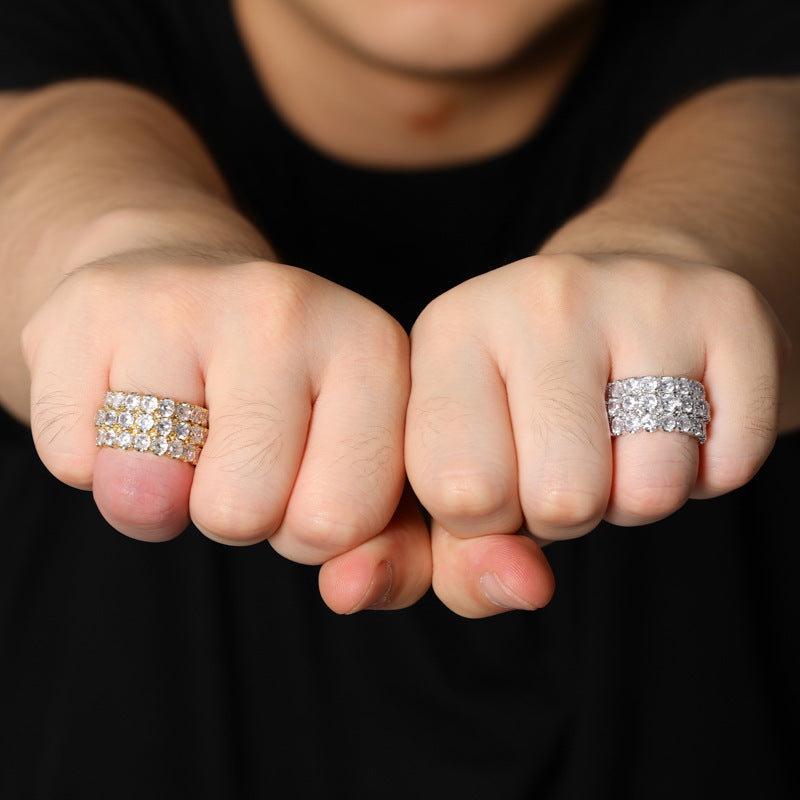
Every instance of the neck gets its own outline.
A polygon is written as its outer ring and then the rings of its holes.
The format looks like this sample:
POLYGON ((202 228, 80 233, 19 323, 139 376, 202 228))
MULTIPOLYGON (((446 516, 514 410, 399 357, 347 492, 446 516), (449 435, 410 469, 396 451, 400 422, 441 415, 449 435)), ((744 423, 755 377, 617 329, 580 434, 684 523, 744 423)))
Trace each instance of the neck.
POLYGON ((234 0, 234 8, 243 41, 263 88, 279 114, 296 133, 315 148, 339 160, 363 166, 381 168, 427 168, 473 162, 505 152, 528 138, 544 121, 591 44, 598 22, 597 13, 575 13, 556 21, 511 62, 490 70, 467 74, 419 74, 379 63, 351 50, 282 0, 234 0))

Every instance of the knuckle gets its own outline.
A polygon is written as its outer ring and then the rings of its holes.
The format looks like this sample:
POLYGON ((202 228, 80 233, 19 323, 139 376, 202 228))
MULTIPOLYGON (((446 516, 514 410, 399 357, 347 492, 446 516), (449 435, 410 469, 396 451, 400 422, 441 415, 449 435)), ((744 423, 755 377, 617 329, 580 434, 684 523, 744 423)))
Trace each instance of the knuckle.
POLYGON ((605 498, 596 491, 565 485, 561 482, 551 483, 544 481, 528 494, 526 505, 533 520, 548 527, 557 528, 593 528, 599 523, 606 506, 605 498))
POLYGON ((379 532, 378 527, 366 514, 354 513, 354 508, 342 503, 328 501, 304 504, 302 513, 293 516, 290 526, 294 540, 304 549, 335 555, 349 550, 361 544, 379 532))
POLYGON ((218 276, 219 286, 215 288, 221 297, 231 297, 231 291, 235 293, 234 312, 243 318, 268 340, 277 342, 292 341, 303 328, 312 311, 312 289, 310 276, 301 270, 265 262, 236 265, 218 276), (235 273, 234 280, 230 281, 230 270, 235 273))
POLYGON ((764 453, 741 455, 739 456, 707 456, 705 460, 706 474, 704 482, 707 488, 715 494, 723 494, 738 488, 749 482, 756 474, 762 465, 766 457, 764 453))
POLYGON ((753 284, 741 275, 720 269, 714 292, 723 304, 736 308, 743 306, 760 309, 763 304, 762 296, 753 284))
POLYGON ((222 499, 217 497, 214 502, 192 510, 192 520, 202 533, 213 540, 235 545, 246 545, 255 544, 265 539, 277 529, 280 520, 267 511, 249 507, 238 498, 232 497, 222 499))
POLYGON ((95 459, 94 454, 67 453, 58 451, 43 445, 37 441, 36 448, 42 461, 51 473, 62 482, 70 486, 81 489, 90 489, 93 482, 95 459))
POLYGON ((446 520, 458 519, 473 520, 491 520, 502 516, 510 506, 514 497, 513 487, 502 476, 475 471, 450 472, 441 475, 429 492, 425 493, 434 515, 446 520))
POLYGON ((619 505, 630 514, 641 517, 659 516, 677 510, 687 499, 693 487, 694 481, 690 481, 683 468, 670 468, 669 464, 657 464, 658 469, 647 468, 643 473, 622 481, 619 505))
POLYGON ((520 277, 519 296, 527 319, 537 320, 537 327, 546 330, 554 328, 559 332, 565 327, 571 328, 582 315, 586 291, 589 285, 588 276, 593 267, 587 258, 575 255, 548 255, 536 257, 536 266, 532 269, 525 269, 520 277))
POLYGON ((414 340, 432 342, 439 344, 456 340, 461 342, 474 341, 479 338, 475 323, 476 319, 476 301, 471 287, 477 279, 472 280, 449 290, 430 301, 417 318, 411 330, 412 352, 414 340))
POLYGON ((381 359, 393 366, 400 364, 407 364, 409 348, 408 336, 398 321, 373 305, 376 315, 371 322, 367 331, 362 331, 368 335, 367 341, 372 345, 373 351, 380 355, 381 359))
POLYGON ((756 383, 750 393, 743 411, 742 424, 742 436, 746 438, 752 438, 757 440, 769 449, 777 436, 780 393, 777 376, 764 376, 756 383))

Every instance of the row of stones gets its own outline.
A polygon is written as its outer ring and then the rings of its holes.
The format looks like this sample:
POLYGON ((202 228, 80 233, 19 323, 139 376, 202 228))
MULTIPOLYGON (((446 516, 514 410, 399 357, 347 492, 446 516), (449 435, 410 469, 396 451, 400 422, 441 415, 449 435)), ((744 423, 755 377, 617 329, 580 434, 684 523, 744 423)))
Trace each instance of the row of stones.
POLYGON ((133 433, 112 428, 100 427, 97 432, 96 445, 122 449, 134 449, 140 452, 151 452, 159 456, 167 455, 177 460, 181 460, 195 465, 203 447, 190 444, 186 444, 176 439, 169 439, 164 436, 151 437, 148 433, 133 433))
POLYGON ((123 413, 140 410, 145 413, 164 418, 175 418, 181 422, 192 422, 206 427, 208 423, 208 409, 187 403, 177 403, 173 400, 168 398, 161 398, 151 395, 144 395, 114 391, 106 392, 104 408, 123 413))
POLYGON ((659 377, 653 376, 634 377, 612 382, 608 386, 608 396, 614 398, 620 398, 626 395, 649 394, 659 393, 669 395, 689 396, 700 399, 705 397, 704 388, 701 382, 683 377, 679 378, 668 376, 659 377))
POLYGON ((190 442, 201 447, 205 442, 208 434, 208 429, 201 425, 193 425, 188 422, 182 421, 167 417, 156 418, 152 413, 142 413, 135 415, 130 411, 123 411, 119 412, 103 408, 98 410, 95 416, 95 426, 99 428, 104 425, 109 427, 123 429, 119 432, 126 432, 150 434, 152 432, 161 437, 172 435, 179 440, 190 442))
POLYGON ((705 421, 710 420, 710 407, 706 400, 690 396, 643 394, 641 395, 626 395, 622 397, 609 397, 606 404, 608 413, 611 417, 622 415, 635 414, 644 415, 648 414, 659 418, 665 415, 687 414, 705 421))
POLYGON ((616 436, 643 430, 649 432, 660 430, 671 432, 675 431, 688 434, 699 439, 701 444, 706 441, 706 421, 684 414, 677 416, 669 415, 657 418, 650 414, 629 414, 622 416, 616 417, 611 420, 611 433, 616 436))

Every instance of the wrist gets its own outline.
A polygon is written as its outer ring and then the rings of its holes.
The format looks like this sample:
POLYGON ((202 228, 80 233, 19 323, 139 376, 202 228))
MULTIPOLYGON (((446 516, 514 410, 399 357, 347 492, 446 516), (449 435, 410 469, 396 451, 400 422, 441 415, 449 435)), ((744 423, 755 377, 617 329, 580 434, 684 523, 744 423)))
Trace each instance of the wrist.
POLYGON ((275 260, 274 251, 257 229, 234 208, 214 198, 193 197, 182 202, 143 207, 129 206, 109 210, 84 224, 75 236, 63 265, 64 276, 88 263, 126 257, 139 261, 199 261, 203 263, 230 263, 261 260, 275 260))
POLYGON ((614 198, 600 201, 570 220, 552 235, 539 250, 538 254, 628 254, 644 256, 660 256, 713 265, 721 266, 725 259, 720 249, 715 247, 708 239, 684 227, 646 217, 633 203, 614 198))

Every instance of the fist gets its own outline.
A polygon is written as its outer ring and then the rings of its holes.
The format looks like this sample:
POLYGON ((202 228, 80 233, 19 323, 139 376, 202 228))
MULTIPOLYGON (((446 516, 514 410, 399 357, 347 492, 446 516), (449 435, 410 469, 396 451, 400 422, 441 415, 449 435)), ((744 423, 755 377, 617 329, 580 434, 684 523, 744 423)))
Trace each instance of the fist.
POLYGON ((65 483, 92 491, 100 511, 115 529, 140 540, 157 541, 176 537, 191 520, 209 539, 238 546, 268 540, 279 554, 303 564, 325 564, 320 576, 323 597, 334 610, 345 612, 376 604, 395 609, 414 602, 430 584, 430 551, 427 530, 411 495, 400 505, 405 482, 403 439, 409 380, 407 336, 398 323, 365 298, 303 270, 267 261, 232 263, 191 253, 109 249, 113 256, 96 259, 70 272, 27 324, 22 346, 31 375, 31 428, 39 456, 54 475, 65 483), (109 388, 175 399, 209 407, 209 435, 196 466, 130 449, 95 447, 94 415, 109 388))
POLYGON ((545 255, 528 258, 465 282, 430 303, 412 329, 412 388, 407 418, 406 465, 411 485, 432 517, 433 589, 450 608, 465 616, 482 617, 511 608, 537 608, 548 602, 554 580, 539 545, 585 535, 603 519, 618 525, 643 525, 674 513, 689 497, 706 498, 727 492, 749 481, 767 456, 776 437, 779 375, 787 351, 786 336, 760 294, 741 277, 713 266, 654 257, 545 255), (706 445, 685 434, 645 431, 611 440, 605 404, 605 386, 612 380, 647 375, 684 376, 704 383, 712 414, 706 445))

